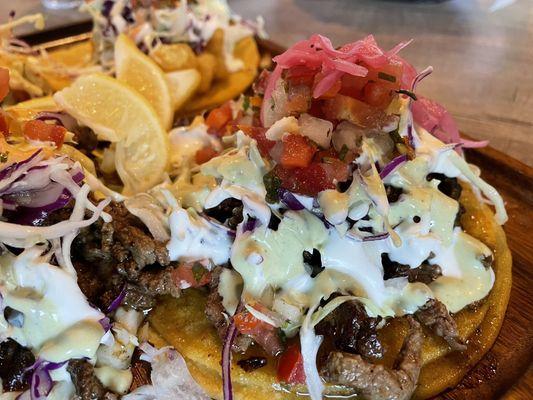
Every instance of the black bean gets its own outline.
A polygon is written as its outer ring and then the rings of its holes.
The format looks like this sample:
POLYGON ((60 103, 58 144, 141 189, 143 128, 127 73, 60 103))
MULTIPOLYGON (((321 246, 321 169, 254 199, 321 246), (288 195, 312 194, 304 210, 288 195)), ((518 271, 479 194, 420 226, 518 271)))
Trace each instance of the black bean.
POLYGON ((256 356, 258 357, 251 357, 247 359, 240 360, 236 363, 246 372, 250 372, 263 367, 267 365, 267 359, 264 357, 256 356))

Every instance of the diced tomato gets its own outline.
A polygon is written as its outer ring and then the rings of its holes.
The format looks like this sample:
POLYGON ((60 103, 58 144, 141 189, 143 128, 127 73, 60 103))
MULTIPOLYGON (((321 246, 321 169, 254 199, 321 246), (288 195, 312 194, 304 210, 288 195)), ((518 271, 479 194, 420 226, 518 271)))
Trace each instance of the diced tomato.
POLYGON ((281 165, 285 168, 304 168, 308 166, 317 150, 315 146, 311 144, 307 138, 303 136, 295 134, 285 135, 283 139, 283 148, 280 161, 281 165))
POLYGON ((314 81, 317 70, 311 69, 305 66, 295 66, 286 71, 285 80, 289 82, 294 85, 301 85, 312 86, 314 81))
POLYGON ((205 122, 209 129, 210 133, 216 134, 220 136, 223 136, 225 132, 225 127, 232 119, 232 110, 229 101, 221 106, 212 110, 208 115, 205 122))
POLYGON ((324 101, 323 108, 323 112, 328 120, 345 120, 364 128, 371 128, 380 127, 389 122, 392 117, 387 115, 383 110, 376 107, 371 106, 363 101, 346 96, 338 95, 333 98, 324 101))
POLYGON ((324 169, 319 163, 313 162, 306 168, 302 168, 284 169, 281 165, 277 165, 274 170, 275 174, 280 178, 282 187, 292 192, 309 196, 316 196, 321 191, 328 189, 334 189, 335 187, 324 169))
POLYGON ((280 357, 278 362, 277 377, 280 382, 286 382, 290 384, 301 384, 305 383, 305 373, 303 365, 303 359, 299 343, 296 342, 288 346, 285 352, 280 357))
POLYGON ((287 101, 285 107, 285 114, 299 114, 307 112, 311 105, 312 97, 311 88, 307 86, 303 85, 294 85, 290 84, 287 97, 287 101))
POLYGON ((268 156, 269 152, 274 146, 277 143, 274 141, 272 141, 266 138, 265 134, 267 129, 265 128, 246 125, 238 125, 237 128, 243 131, 246 135, 251 137, 256 140, 261 155, 265 157, 268 156))
POLYGON ((260 108, 262 104, 262 98, 259 96, 254 96, 250 97, 250 105, 253 107, 260 108))
POLYGON ((344 182, 348 179, 349 175, 349 165, 337 159, 327 159, 321 165, 324 170, 329 181, 344 182))
POLYGON ((218 154, 213 148, 209 147, 206 146, 196 152, 195 157, 195 159, 196 163, 200 165, 210 160, 218 154))
POLYGON ((171 276, 172 280, 181 288, 184 289, 190 287, 199 287, 204 286, 210 282, 211 278, 211 273, 203 267, 201 263, 197 262, 195 263, 184 263, 180 264, 177 268, 172 271, 171 276))
POLYGON ((242 311, 242 312, 235 314, 233 318, 235 325, 237 329, 241 334, 248 335, 252 336, 260 334, 265 331, 271 331, 276 329, 275 327, 257 318, 253 315, 247 310, 242 311))
POLYGON ((369 70, 369 81, 363 89, 364 101, 373 106, 384 109, 389 105, 396 93, 396 91, 400 89, 403 71, 403 67, 402 63, 390 58, 389 63, 375 70, 369 70))
POLYGON ((324 99, 332 98, 339 93, 340 90, 342 86, 341 83, 341 81, 339 80, 326 92, 319 98, 324 99))
POLYGON ((338 154, 334 148, 329 148, 329 149, 320 151, 316 153, 314 157, 313 162, 319 163, 326 173, 327 181, 332 182, 343 182, 347 180, 349 176, 349 168, 348 163, 349 163, 346 159, 340 160, 338 154))
POLYGON ((0 68, 0 101, 1 101, 6 97, 9 92, 9 70, 6 68, 0 68))
POLYGON ((314 156, 313 161, 320 163, 320 162, 324 162, 324 159, 338 158, 338 154, 335 148, 331 147, 330 148, 323 150, 318 151, 314 156))
POLYGON ((381 109, 385 109, 390 103, 392 99, 395 92, 391 88, 389 85, 382 84, 377 82, 369 82, 364 88, 364 98, 365 102, 372 106, 377 107, 381 109))
POLYGON ((40 120, 32 120, 25 123, 23 130, 24 136, 31 140, 44 141, 54 142, 57 148, 61 148, 64 141, 65 135, 67 131, 64 127, 54 124, 50 124, 40 120))
POLYGON ((368 82, 368 77, 361 77, 345 74, 341 79, 341 87, 339 93, 343 95, 358 99, 363 99, 363 94, 362 92, 364 87, 368 82))

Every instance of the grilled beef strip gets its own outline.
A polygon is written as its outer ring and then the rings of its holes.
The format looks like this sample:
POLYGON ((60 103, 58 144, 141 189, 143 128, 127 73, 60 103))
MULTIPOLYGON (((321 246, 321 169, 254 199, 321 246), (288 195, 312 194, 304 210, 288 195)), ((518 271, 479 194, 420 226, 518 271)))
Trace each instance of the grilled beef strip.
POLYGON ((315 328, 316 333, 323 336, 325 341, 330 342, 326 347, 348 353, 361 355, 366 360, 375 359, 380 358, 383 354, 383 350, 377 336, 377 326, 382 318, 372 318, 368 316, 363 305, 357 301, 347 301, 339 306, 324 318, 315 328))
MULTIPOLYGON (((104 311, 119 294, 122 288, 126 288, 125 304, 142 311, 149 309, 155 305, 155 296, 167 294, 177 297, 180 293, 179 282, 171 278, 179 263, 171 263, 165 243, 154 240, 142 222, 130 213, 122 203, 112 203, 104 210, 114 218, 109 224, 100 220, 80 231, 72 245, 72 255, 73 263, 78 275, 78 284, 91 303, 104 311)), ((67 219, 72 211, 72 205, 51 214, 44 223, 48 225, 67 219)))
POLYGON ((382 264, 384 271, 384 279, 386 280, 399 277, 407 277, 409 282, 421 282, 427 284, 429 284, 442 275, 442 271, 440 266, 435 264, 430 264, 427 262, 422 263, 418 268, 411 268, 409 265, 401 264, 390 259, 387 253, 382 253, 382 264))
POLYGON ((414 315, 422 324, 432 330, 433 333, 445 339, 451 348, 456 351, 462 351, 466 350, 466 346, 460 338, 455 320, 452 317, 443 303, 435 299, 430 299, 427 303, 418 310, 414 315))
POLYGON ((440 181, 437 188, 444 194, 453 199, 458 201, 460 197, 462 192, 462 188, 459 183, 457 178, 450 178, 443 174, 439 173, 431 173, 426 176, 427 181, 431 181, 431 180, 435 179, 440 181))
POLYGON ((108 393, 100 381, 94 373, 94 367, 87 360, 79 359, 73 359, 68 362, 67 370, 70 375, 76 391, 76 398, 80 400, 105 400, 108 393))
POLYGON ((410 327, 395 365, 392 369, 366 361, 361 355, 335 351, 330 354, 325 365, 322 369, 321 374, 327 382, 338 384, 350 387, 365 398, 371 400, 406 400, 410 398, 416 387, 421 367, 421 350, 423 339, 422 331, 419 323, 409 316, 407 319, 410 327))
POLYGON ((7 392, 14 391, 26 391, 29 387, 29 379, 31 374, 24 372, 35 363, 35 357, 31 351, 12 339, 8 339, 0 343, 0 375, 3 390, 7 392))

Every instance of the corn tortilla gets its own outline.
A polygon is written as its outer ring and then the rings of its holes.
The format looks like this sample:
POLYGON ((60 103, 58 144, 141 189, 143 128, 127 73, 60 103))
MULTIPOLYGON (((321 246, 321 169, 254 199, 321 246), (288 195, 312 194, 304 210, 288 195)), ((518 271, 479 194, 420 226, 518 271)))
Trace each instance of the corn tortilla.
MULTIPOLYGON (((478 362, 494 343, 503 321, 510 294, 512 262, 504 231, 496 222, 490 208, 478 200, 470 188, 464 186, 461 203, 467 209, 461 221, 466 232, 482 241, 492 249, 495 257, 493 267, 496 277, 493 289, 485 299, 474 307, 467 307, 454 316, 462 339, 469 341, 466 352, 452 352, 444 340, 426 331, 422 352, 423 365, 414 399, 426 399, 458 384, 467 372, 478 362)), ((153 341, 161 345, 167 343, 175 347, 185 358, 192 375, 212 398, 221 400, 221 342, 214 328, 205 317, 205 294, 193 289, 185 291, 180 299, 164 298, 149 316, 151 334, 158 339, 153 341)), ((246 399, 253 398, 257 400, 292 399, 302 398, 294 394, 282 391, 276 379, 276 361, 269 357, 267 366, 252 372, 245 372, 235 363, 240 359, 256 355, 264 355, 260 349, 253 348, 245 355, 233 355, 232 378, 235 399, 246 399)), ((407 330, 405 322, 401 319, 395 319, 378 332, 387 355, 381 362, 391 364, 398 353, 407 330)))

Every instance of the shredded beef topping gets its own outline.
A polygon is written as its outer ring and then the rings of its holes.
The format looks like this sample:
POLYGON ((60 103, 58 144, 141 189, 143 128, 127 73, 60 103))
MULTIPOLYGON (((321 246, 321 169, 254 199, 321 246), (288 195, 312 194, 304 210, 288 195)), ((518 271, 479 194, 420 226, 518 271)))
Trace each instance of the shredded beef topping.
POLYGON ((281 354, 284 349, 284 345, 281 339, 280 334, 281 332, 279 328, 272 330, 265 330, 256 334, 251 335, 252 339, 267 353, 272 356, 277 356, 281 354))
POLYGON ((125 296, 122 304, 130 307, 138 311, 147 311, 153 308, 156 304, 156 299, 153 292, 152 293, 145 288, 132 283, 127 283, 125 287, 125 296))
POLYGON ((1 343, 0 344, 0 377, 2 381, 2 387, 4 391, 23 391, 29 388, 29 380, 30 374, 25 374, 25 370, 33 365, 35 361, 35 358, 32 352, 15 341, 11 339, 8 339, 1 343))
POLYGON ((368 316, 362 304, 357 301, 347 301, 339 306, 332 312, 325 317, 315 328, 317 334, 323 335, 326 341, 331 341, 334 349, 353 354, 358 354, 367 359, 381 358, 383 351, 381 344, 378 339, 376 330, 381 318, 372 318, 368 316))
POLYGON ((75 259, 73 263, 77 273, 77 279, 79 287, 90 303, 98 307, 104 311, 119 294, 124 284, 124 278, 114 271, 110 264, 104 263, 98 263, 86 262, 75 259))
POLYGON ((459 335, 456 322, 449 313, 445 305, 441 302, 435 299, 431 299, 415 313, 415 317, 424 325, 430 329, 438 336, 443 337, 453 350, 462 351, 466 350, 466 346, 459 337, 459 335))
POLYGON ((251 357, 247 359, 240 360, 236 363, 245 371, 250 372, 263 367, 267 365, 267 359, 264 357, 251 357))
POLYGON ((109 247, 114 258, 118 263, 118 272, 130 278, 136 278, 141 270, 149 265, 157 264, 165 266, 170 263, 168 251, 165 243, 159 242, 154 239, 146 231, 144 225, 121 204, 115 204, 112 208, 113 221, 106 226, 113 232, 107 232, 107 238, 103 237, 102 246, 103 249, 109 247), (111 239, 111 234, 115 242, 110 245, 111 239))
POLYGON ((137 346, 133 353, 131 363, 131 369, 133 377, 132 384, 129 389, 129 393, 141 386, 151 384, 151 374, 152 368, 150 362, 139 359, 143 352, 137 346))
POLYGON ((107 392, 103 385, 94 374, 94 368, 88 361, 80 359, 74 359, 69 361, 67 368, 75 388, 77 397, 80 400, 105 400, 107 392))
POLYGON ((421 366, 421 350, 423 337, 420 325, 413 318, 408 317, 410 329, 395 364, 395 369, 390 369, 382 365, 376 365, 364 360, 360 355, 337 352, 332 352, 329 356, 325 366, 322 370, 322 375, 327 382, 343 385, 354 388, 357 393, 370 400, 408 400, 415 390, 421 366))
MULTIPOLYGON (((169 276, 171 269, 167 272, 162 268, 171 264, 165 243, 159 242, 153 239, 142 222, 134 216, 120 203, 112 203, 105 209, 114 219, 109 223, 104 223, 100 220, 88 227, 81 230, 72 245, 72 255, 73 263, 78 274, 78 283, 82 291, 91 303, 105 310, 118 295, 127 282, 127 303, 136 309, 144 310, 152 307, 154 303, 153 296, 160 294, 179 295, 179 289, 172 285, 169 276)), ((55 213, 45 222, 49 224, 66 217, 59 213, 55 213)))
POLYGON ((386 280, 399 277, 407 277, 409 282, 419 282, 427 284, 431 283, 442 275, 442 271, 440 266, 436 264, 430 264, 426 262, 422 263, 418 268, 411 268, 409 265, 401 264, 390 259, 387 253, 383 253, 382 256, 382 263, 384 270, 384 279, 386 280))

